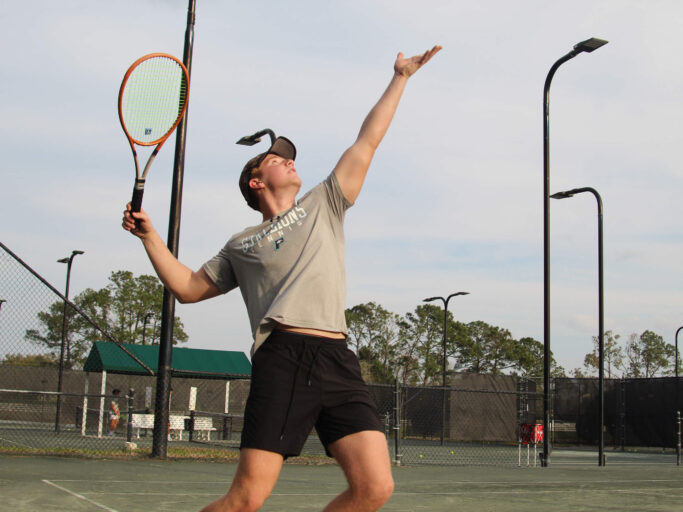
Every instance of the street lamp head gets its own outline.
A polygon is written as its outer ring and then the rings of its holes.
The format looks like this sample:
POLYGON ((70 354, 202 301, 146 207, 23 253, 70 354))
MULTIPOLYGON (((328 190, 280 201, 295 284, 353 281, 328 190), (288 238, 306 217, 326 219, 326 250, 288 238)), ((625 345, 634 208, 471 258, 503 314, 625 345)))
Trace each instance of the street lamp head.
POLYGON ((603 46, 608 43, 608 41, 596 38, 591 38, 589 39, 578 43, 574 46, 574 50, 578 52, 583 52, 590 53, 603 46))
POLYGON ((570 191, 562 191, 564 192, 559 192, 552 195, 550 197, 554 199, 562 199, 569 198, 574 196, 574 193, 570 191))
POLYGON ((71 256, 67 257, 57 260, 57 262, 62 263, 68 264, 76 255, 80 255, 84 254, 84 251, 78 250, 73 250, 71 256))
POLYGON ((271 140, 271 145, 275 143, 276 138, 274 132, 270 129, 266 128, 255 133, 251 135, 245 136, 238 140, 236 144, 248 146, 252 146, 260 142, 262 136, 268 134, 271 140))
POLYGON ((438 296, 423 299, 423 302, 431 302, 436 300, 440 300, 447 304, 452 297, 463 295, 467 295, 470 293, 468 292, 464 292, 460 291, 462 292, 457 292, 450 295, 446 298, 438 296))

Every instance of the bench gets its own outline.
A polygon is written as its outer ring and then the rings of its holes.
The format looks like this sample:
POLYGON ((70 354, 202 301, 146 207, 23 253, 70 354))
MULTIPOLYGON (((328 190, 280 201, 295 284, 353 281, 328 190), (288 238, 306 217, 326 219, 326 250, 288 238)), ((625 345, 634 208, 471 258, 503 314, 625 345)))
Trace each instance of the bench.
POLYGON ((136 438, 140 439, 140 430, 152 430, 154 425, 154 414, 150 414, 132 413, 131 416, 131 421, 132 427, 135 432, 136 438))
MULTIPOLYGON (((137 413, 133 413, 131 421, 133 430, 134 429, 136 438, 140 438, 140 430, 153 430, 154 426, 154 414, 137 413)), ((185 430, 185 420, 189 416, 171 415, 169 419, 169 437, 172 438, 182 439, 182 431, 185 430)))
POLYGON ((572 422, 554 421, 553 420, 552 427, 553 432, 576 432, 576 423, 572 422))
MULTIPOLYGON (((194 422, 193 439, 199 439, 210 440, 210 433, 216 431, 213 425, 213 419, 209 417, 204 417, 200 416, 194 418, 194 422)), ((190 426, 188 423, 188 431, 190 426)))
MULTIPOLYGON (((169 438, 182 440, 182 433, 190 428, 189 422, 191 417, 185 415, 171 415, 169 419, 169 438)), ((135 432, 136 438, 140 438, 140 430, 152 430, 154 426, 154 414, 133 413, 131 423, 135 432)), ((213 426, 212 418, 206 417, 195 417, 194 434, 198 438, 203 438, 209 440, 211 431, 217 431, 213 426)))

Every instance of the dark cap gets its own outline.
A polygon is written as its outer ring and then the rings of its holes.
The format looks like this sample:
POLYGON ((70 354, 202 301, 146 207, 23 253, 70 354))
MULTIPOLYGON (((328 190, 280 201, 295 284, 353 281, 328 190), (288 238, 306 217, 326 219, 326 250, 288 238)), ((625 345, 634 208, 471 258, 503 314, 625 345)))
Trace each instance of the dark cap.
POLYGON ((253 170, 259 166, 268 154, 274 154, 287 159, 295 160, 296 156, 296 149, 294 145, 289 139, 280 136, 276 138, 270 148, 266 151, 249 160, 244 167, 240 175, 239 184, 242 194, 250 207, 258 211, 258 203, 249 186, 249 182, 252 177, 253 170))

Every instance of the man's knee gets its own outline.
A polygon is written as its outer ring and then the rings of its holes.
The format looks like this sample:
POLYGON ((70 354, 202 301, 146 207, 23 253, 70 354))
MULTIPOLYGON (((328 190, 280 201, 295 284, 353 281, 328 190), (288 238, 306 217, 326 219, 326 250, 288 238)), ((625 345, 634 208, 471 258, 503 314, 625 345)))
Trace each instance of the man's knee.
POLYGON ((202 509, 202 512, 220 512, 227 511, 234 512, 254 512, 259 510, 263 505, 268 496, 257 491, 245 489, 237 489, 233 487, 226 495, 202 509))
POLYGON ((352 491, 360 500, 373 507, 374 510, 379 509, 391 496, 394 490, 394 481, 391 475, 375 478, 369 478, 361 484, 356 486, 352 491))
POLYGON ((254 512, 259 510, 263 505, 268 497, 269 496, 253 490, 251 491, 243 492, 235 496, 234 507, 228 510, 234 510, 242 512, 254 512))

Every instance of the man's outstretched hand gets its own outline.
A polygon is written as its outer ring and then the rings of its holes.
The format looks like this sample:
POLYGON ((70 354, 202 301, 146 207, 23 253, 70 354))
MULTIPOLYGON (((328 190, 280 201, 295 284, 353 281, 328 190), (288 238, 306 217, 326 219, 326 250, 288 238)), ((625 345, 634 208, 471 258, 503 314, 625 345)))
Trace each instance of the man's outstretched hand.
POLYGON ((394 72, 407 78, 411 76, 427 62, 437 53, 442 49, 442 46, 436 45, 431 49, 422 54, 408 58, 404 58, 403 53, 399 52, 394 65, 394 72))

